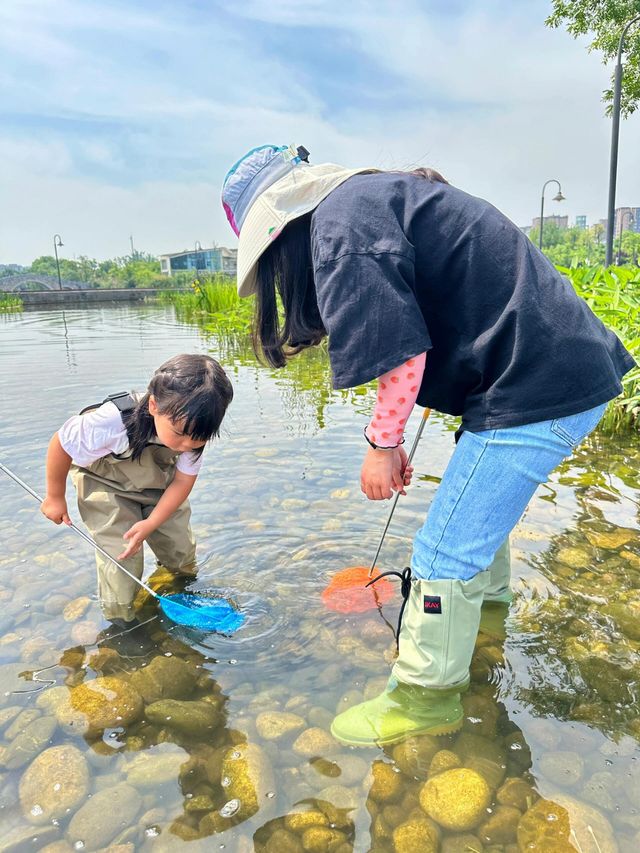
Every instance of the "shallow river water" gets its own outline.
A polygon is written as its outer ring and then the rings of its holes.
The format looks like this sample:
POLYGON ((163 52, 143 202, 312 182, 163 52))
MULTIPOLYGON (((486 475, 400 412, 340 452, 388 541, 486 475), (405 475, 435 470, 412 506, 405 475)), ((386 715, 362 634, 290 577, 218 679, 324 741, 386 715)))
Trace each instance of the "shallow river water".
MULTIPOLYGON (((234 384, 235 396, 219 440, 209 447, 191 501, 200 568, 193 589, 213 590, 233 599, 248 619, 233 637, 190 632, 165 621, 141 596, 139 613, 154 647, 145 657, 125 656, 102 633, 106 626, 97 603, 93 553, 81 539, 43 519, 34 500, 0 472, 0 851, 252 851, 495 851, 637 851, 640 847, 640 765, 638 699, 640 668, 640 535, 638 528, 640 439, 596 435, 539 490, 511 539, 514 598, 504 628, 478 634, 462 732, 442 738, 420 737, 387 749, 351 749, 334 742, 328 731, 333 714, 382 690, 393 659, 399 595, 379 610, 349 616, 327 610, 320 596, 332 573, 345 566, 369 564, 385 522, 389 504, 368 502, 359 491, 359 470, 371 393, 332 393, 324 354, 312 352, 278 373, 256 365, 246 336, 208 334, 177 320, 172 306, 112 307, 0 315, 0 459, 37 490, 43 491, 45 449, 51 435, 68 416, 120 389, 142 389, 161 361, 180 352, 209 352, 222 362, 234 384), (490 791, 488 801, 475 803, 478 776, 490 791), (425 785, 440 810, 425 813, 425 785)), ((416 454, 416 482, 399 504, 379 561, 381 570, 407 566, 412 535, 425 515, 452 449, 455 421, 433 415, 416 454)), ((170 578, 156 572, 149 552, 145 575, 158 590, 175 589, 170 578)), ((74 520, 78 517, 71 488, 67 496, 74 520)))

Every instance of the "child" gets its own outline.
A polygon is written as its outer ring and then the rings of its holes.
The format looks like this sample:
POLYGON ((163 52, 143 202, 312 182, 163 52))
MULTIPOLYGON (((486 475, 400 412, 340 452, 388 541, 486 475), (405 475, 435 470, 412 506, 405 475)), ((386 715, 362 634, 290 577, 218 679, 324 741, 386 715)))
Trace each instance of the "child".
MULTIPOLYGON (((190 511, 187 499, 199 473, 205 443, 219 434, 220 425, 233 395, 232 385, 220 365, 208 355, 182 354, 169 359, 155 372, 144 395, 119 393, 67 420, 49 443, 46 468, 46 495, 40 509, 52 522, 70 524, 65 497, 66 478, 70 470, 77 492, 79 513, 96 542, 120 561, 139 579, 143 571, 143 543, 147 539, 160 565, 179 575, 195 575, 195 543, 189 523, 190 511)), ((135 618, 133 602, 138 586, 112 563, 97 553, 98 592, 105 617, 121 627, 135 618)))

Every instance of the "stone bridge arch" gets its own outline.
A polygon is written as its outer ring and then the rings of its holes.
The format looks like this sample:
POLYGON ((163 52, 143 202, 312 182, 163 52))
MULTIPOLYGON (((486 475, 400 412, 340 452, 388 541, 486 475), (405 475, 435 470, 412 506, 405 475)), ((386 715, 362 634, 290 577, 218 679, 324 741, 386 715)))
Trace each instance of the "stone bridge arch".
MULTIPOLYGON (((17 292, 29 290, 59 290, 58 277, 35 273, 20 273, 22 274, 13 275, 0 278, 0 291, 7 292, 17 292)), ((85 282, 61 278, 62 290, 81 290, 88 289, 92 286, 85 282)))

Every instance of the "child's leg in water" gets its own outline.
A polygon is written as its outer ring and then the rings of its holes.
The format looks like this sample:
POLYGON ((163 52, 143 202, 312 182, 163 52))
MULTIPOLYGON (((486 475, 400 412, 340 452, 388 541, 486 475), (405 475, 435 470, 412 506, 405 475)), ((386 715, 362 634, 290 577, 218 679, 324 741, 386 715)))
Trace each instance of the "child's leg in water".
MULTIPOLYGON (((125 493, 109 489, 103 480, 95 479, 81 470, 73 473, 73 481, 77 491, 79 512, 92 537, 103 549, 116 557, 125 548, 124 533, 134 524, 142 519, 142 508, 138 502, 127 498, 125 493)), ((139 586, 110 561, 97 552, 96 557, 99 601, 105 618, 109 620, 122 620, 129 622, 135 618, 133 602, 139 586)), ((121 562, 135 577, 141 578, 143 571, 143 550, 137 554, 121 562)))
MULTIPOLYGON (((158 564, 177 576, 195 577, 197 573, 195 558, 196 550, 196 545, 190 524, 191 509, 187 500, 173 514, 169 519, 149 536, 147 541, 156 557, 158 564)), ((143 517, 148 517, 154 506, 145 506, 143 510, 143 517)))

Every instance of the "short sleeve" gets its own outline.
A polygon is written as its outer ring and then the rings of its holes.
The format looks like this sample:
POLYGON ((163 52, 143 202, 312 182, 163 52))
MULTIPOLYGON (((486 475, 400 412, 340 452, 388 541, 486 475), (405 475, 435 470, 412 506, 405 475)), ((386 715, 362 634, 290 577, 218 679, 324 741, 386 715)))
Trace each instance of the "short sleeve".
POLYGON ((107 402, 96 409, 81 415, 71 416, 58 431, 58 438, 63 449, 72 459, 77 466, 84 467, 108 455, 121 453, 128 449, 129 443, 119 410, 113 402, 107 402))
POLYGON ((427 326, 413 291, 414 269, 413 259, 401 253, 388 252, 374 253, 355 252, 344 254, 316 267, 314 273, 319 311, 328 334, 334 388, 348 388, 366 383, 391 370, 405 361, 429 350, 432 345, 427 326))
POLYGON ((192 476, 196 476, 199 474, 202 464, 203 458, 203 454, 197 455, 191 452, 184 452, 179 455, 176 465, 176 469, 182 473, 192 476))

